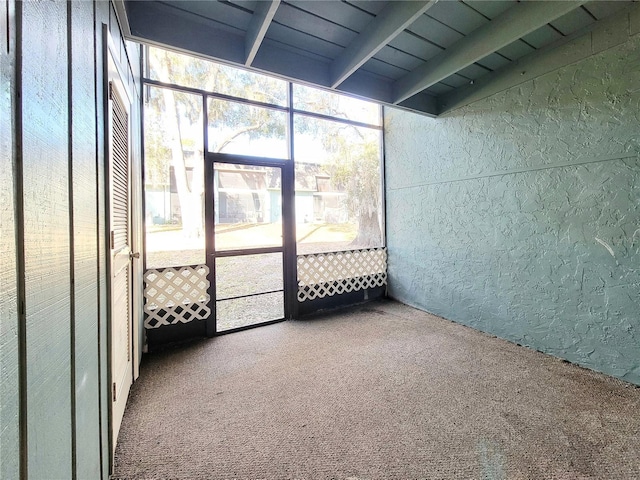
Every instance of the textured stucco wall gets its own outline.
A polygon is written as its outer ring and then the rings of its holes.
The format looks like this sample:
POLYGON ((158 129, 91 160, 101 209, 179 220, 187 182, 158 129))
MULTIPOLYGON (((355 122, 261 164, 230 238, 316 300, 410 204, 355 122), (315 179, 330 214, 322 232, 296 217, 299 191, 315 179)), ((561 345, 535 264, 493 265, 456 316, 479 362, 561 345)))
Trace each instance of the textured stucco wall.
POLYGON ((435 119, 386 108, 386 182, 390 296, 444 317, 640 385, 640 34, 620 45, 435 119))

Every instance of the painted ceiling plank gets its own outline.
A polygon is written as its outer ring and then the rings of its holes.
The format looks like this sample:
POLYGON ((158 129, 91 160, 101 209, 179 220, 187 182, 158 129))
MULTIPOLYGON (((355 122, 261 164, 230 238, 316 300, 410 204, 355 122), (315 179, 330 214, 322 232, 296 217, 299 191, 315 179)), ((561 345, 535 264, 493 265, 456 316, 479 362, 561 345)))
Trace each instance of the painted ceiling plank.
POLYGON ((131 31, 131 40, 142 43, 180 50, 185 53, 194 53, 241 65, 244 60, 244 38, 241 30, 234 29, 196 15, 189 14, 162 3, 148 2, 127 2, 127 9, 131 31), (189 32, 189 36, 182 33, 189 32))
POLYGON ((320 17, 303 9, 299 9, 295 7, 287 2, 282 2, 273 20, 273 24, 280 24, 294 30, 300 31, 310 36, 326 40, 340 46, 340 50, 348 45, 353 39, 357 37, 357 32, 352 29, 335 22, 320 17))
POLYGON ((591 1, 584 6, 589 12, 599 20, 611 15, 624 8, 628 6, 628 2, 621 1, 613 2, 609 0, 607 1, 591 1))
POLYGON ((311 53, 325 57, 325 61, 329 62, 337 56, 342 49, 340 46, 321 38, 310 35, 274 21, 269 28, 268 33, 264 41, 269 40, 273 40, 296 50, 301 54, 311 54, 311 53))
MULTIPOLYGON (((406 74, 407 70, 380 60, 374 57, 365 63, 357 72, 363 71, 373 73, 389 79, 391 83, 406 74)), ((345 80, 342 85, 348 80, 345 80)), ((350 78, 356 73, 351 76, 350 78)))
POLYGON ((550 44, 563 38, 561 34, 556 30, 547 24, 540 28, 522 37, 522 40, 526 42, 532 46, 536 49, 542 48, 549 44, 550 44))
POLYGON ((535 51, 535 48, 524 42, 520 40, 517 40, 499 50, 500 51, 496 52, 508 58, 512 61, 522 57, 535 51))
POLYGON ((309 13, 347 28, 360 31, 365 27, 374 16, 367 12, 361 10, 348 3, 332 1, 329 2, 325 1, 289 0, 287 4, 309 13))
POLYGON ((270 1, 262 1, 257 3, 245 39, 245 65, 250 67, 258 51, 270 24, 280 3, 280 0, 272 0, 270 1))
POLYGON ((516 0, 463 0, 463 2, 477 11, 478 11, 490 19, 492 19, 498 16, 508 9, 512 7, 516 0))
POLYGON ((434 4, 438 0, 428 1, 390 2, 341 53, 332 63, 331 68, 332 88, 337 87, 388 43, 410 25, 434 4))
POLYGON ((503 67, 509 64, 510 60, 494 52, 478 60, 476 63, 483 67, 484 67, 493 71, 503 67))
POLYGON ((554 20, 585 3, 584 1, 577 0, 562 2, 521 2, 490 22, 479 28, 459 41, 451 47, 398 80, 394 83, 393 103, 397 104, 463 68, 477 61, 529 33, 554 20))
MULTIPOLYGON (((412 97, 397 106, 414 111, 418 111, 431 117, 436 117, 437 107, 437 100, 435 96, 429 92, 426 91, 412 97)), ((446 89, 445 85, 439 85, 446 89)))
POLYGON ((442 49, 426 41, 422 38, 405 30, 389 43, 390 46, 400 50, 426 61, 439 53, 442 49))
POLYGON ((362 10, 374 15, 378 15, 385 5, 385 2, 381 1, 378 2, 369 0, 349 0, 348 3, 362 10))
POLYGON ((443 24, 426 14, 417 19, 407 30, 423 38, 441 50, 448 48, 465 36, 448 26, 443 24))
POLYGON ((394 48, 387 45, 380 50, 373 58, 377 59, 403 69, 408 72, 420 65, 425 61, 398 49, 394 48))
MULTIPOLYGON (((338 93, 343 93, 360 97, 367 100, 374 99, 389 99, 391 90, 392 81, 384 78, 372 73, 359 69, 334 91, 338 93)), ((436 111, 437 105, 433 105, 433 111, 436 111)))
POLYGON ((559 31, 565 36, 569 35, 587 26, 595 21, 592 16, 583 9, 580 8, 570 12, 551 23, 551 25, 559 31))
POLYGON ((440 1, 437 7, 427 14, 443 24, 453 28, 464 35, 468 35, 478 28, 489 22, 487 18, 465 3, 458 1, 440 1))
MULTIPOLYGON (((210 20, 220 23, 245 31, 247 30, 253 14, 248 10, 238 8, 230 3, 226 3, 210 1, 192 0, 166 0, 161 2, 162 5, 210 20)), ((155 2, 136 2, 126 1, 127 4, 136 3, 150 4, 155 2)))
POLYGON ((309 56, 305 54, 301 54, 294 49, 275 41, 266 37, 252 65, 252 70, 256 70, 260 73, 280 76, 288 80, 299 81, 321 87, 328 87, 329 83, 329 63, 316 58, 318 56, 309 56))

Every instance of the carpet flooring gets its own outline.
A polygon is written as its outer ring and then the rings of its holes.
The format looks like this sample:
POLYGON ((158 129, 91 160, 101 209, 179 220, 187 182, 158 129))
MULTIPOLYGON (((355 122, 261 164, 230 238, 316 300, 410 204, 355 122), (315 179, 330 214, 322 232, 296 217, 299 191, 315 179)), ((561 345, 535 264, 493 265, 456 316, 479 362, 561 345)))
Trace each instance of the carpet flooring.
POLYGON ((622 382, 391 301, 380 301, 306 320, 286 322, 197 342, 145 356, 140 377, 132 388, 117 447, 114 476, 121 479, 636 479, 640 478, 640 389, 622 382))

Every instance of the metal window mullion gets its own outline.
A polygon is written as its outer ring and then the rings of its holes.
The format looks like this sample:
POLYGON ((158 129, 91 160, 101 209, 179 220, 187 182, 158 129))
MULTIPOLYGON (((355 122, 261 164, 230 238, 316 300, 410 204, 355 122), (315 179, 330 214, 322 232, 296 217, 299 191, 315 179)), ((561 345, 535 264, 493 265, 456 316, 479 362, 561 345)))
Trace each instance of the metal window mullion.
POLYGON ((284 257, 284 263, 283 268, 284 272, 285 306, 285 317, 290 318, 297 318, 298 314, 297 288, 297 248, 295 214, 295 157, 294 134, 293 86, 290 81, 288 87, 288 103, 289 109, 288 118, 289 162, 283 169, 282 191, 283 199, 283 229, 286 224, 289 228, 283 231, 284 257))
POLYGON ((214 252, 213 256, 216 258, 222 258, 240 256, 258 255, 263 254, 279 253, 283 253, 285 247, 281 246, 276 246, 272 247, 268 247, 250 248, 245 249, 223 250, 214 252))
MULTIPOLYGON (((386 249, 387 243, 387 233, 386 210, 387 206, 386 197, 386 173, 385 150, 385 131, 382 127, 380 134, 380 190, 381 198, 380 207, 382 224, 381 233, 383 237, 382 240, 382 247, 386 249)), ((384 128, 384 108, 380 106, 380 116, 382 125, 384 128)))
POLYGON ((291 160, 266 157, 255 157, 244 155, 214 152, 205 151, 205 157, 209 163, 209 161, 217 163, 234 164, 248 166, 254 166, 267 167, 282 168, 291 160))
POLYGON ((143 78, 142 80, 145 85, 149 85, 158 88, 162 88, 174 90, 181 92, 215 98, 216 99, 245 104, 262 108, 284 112, 288 111, 288 107, 248 99, 196 88, 183 86, 180 85, 147 78, 143 78))
POLYGON ((205 228, 205 244, 206 264, 209 270, 209 285, 208 289, 210 314, 206 321, 206 335, 211 338, 217 334, 216 291, 215 238, 214 191, 214 162, 209 160, 207 153, 208 145, 208 104, 206 95, 202 95, 203 109, 203 157, 205 176, 204 174, 205 228))
POLYGON ((352 126, 380 130, 383 128, 382 125, 369 124, 369 123, 346 119, 329 115, 318 113, 295 109, 292 109, 292 112, 297 115, 323 120, 336 122, 352 126))
MULTIPOLYGON (((200 95, 216 99, 253 106, 283 112, 291 112, 298 115, 310 117, 318 119, 336 122, 359 127, 381 130, 383 127, 382 121, 379 125, 344 118, 311 111, 299 109, 294 109, 290 100, 289 106, 283 106, 261 102, 240 97, 189 87, 179 85, 160 81, 147 78, 143 78, 143 83, 148 86, 152 86, 158 88, 163 88, 196 95, 200 95)), ((290 86, 294 84, 289 83, 290 86)))

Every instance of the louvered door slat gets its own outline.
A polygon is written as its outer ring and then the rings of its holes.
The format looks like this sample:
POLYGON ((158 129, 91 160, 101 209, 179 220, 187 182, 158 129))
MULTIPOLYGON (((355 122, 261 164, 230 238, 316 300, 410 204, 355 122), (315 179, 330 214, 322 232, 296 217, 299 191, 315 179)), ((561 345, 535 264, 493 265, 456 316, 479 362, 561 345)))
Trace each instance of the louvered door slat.
POLYGON ((129 165, 129 130, 128 126, 129 120, 127 111, 117 93, 112 89, 111 93, 112 103, 112 200, 112 227, 114 239, 113 249, 117 251, 128 245, 129 231, 129 165))

